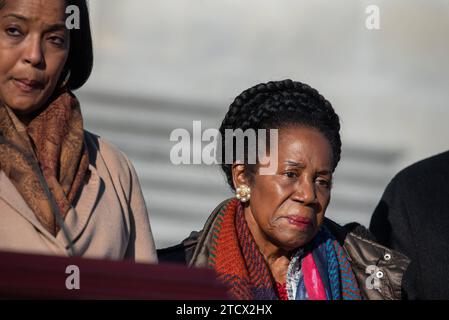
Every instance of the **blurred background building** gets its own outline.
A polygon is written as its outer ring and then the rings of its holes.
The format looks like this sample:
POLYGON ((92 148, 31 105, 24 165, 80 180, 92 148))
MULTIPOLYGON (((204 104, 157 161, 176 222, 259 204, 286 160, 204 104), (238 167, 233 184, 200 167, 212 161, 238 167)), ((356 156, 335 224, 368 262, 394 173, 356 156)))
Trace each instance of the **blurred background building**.
POLYGON ((445 0, 424 1, 420 0, 374 1, 348 0, 342 1, 301 0, 90 0, 95 50, 95 64, 91 80, 78 94, 81 101, 87 129, 99 134, 116 145, 131 158, 139 175, 150 214, 153 231, 158 248, 174 244, 185 238, 191 230, 200 229, 211 211, 220 201, 232 195, 218 166, 194 165, 175 166, 170 161, 170 150, 176 144, 168 139, 175 128, 184 128, 191 132, 193 120, 202 121, 203 129, 218 127, 233 99, 243 90, 260 82, 290 78, 307 83, 316 88, 330 101, 341 118, 343 148, 342 159, 336 172, 332 200, 326 215, 341 223, 356 221, 366 225, 385 187, 398 170, 418 160, 449 149, 449 2, 445 0), (367 5, 377 5, 380 10, 380 30, 368 30, 365 25, 367 5))

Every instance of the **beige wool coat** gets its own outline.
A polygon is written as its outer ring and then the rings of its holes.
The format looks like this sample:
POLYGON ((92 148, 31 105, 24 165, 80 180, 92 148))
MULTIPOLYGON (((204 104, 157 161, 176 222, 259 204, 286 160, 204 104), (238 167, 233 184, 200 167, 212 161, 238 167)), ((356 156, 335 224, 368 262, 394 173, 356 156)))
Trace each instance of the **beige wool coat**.
MULTIPOLYGON (((128 259, 138 262, 154 263, 158 261, 146 207, 139 182, 134 168, 127 157, 112 145, 99 137, 86 131, 85 138, 89 156, 89 172, 77 196, 71 210, 66 215, 65 222, 74 244, 74 248, 77 255, 87 258, 119 260, 128 259)), ((50 255, 70 256, 71 252, 66 238, 61 230, 55 237, 42 226, 17 190, 4 172, 0 170, 0 251, 50 255)))

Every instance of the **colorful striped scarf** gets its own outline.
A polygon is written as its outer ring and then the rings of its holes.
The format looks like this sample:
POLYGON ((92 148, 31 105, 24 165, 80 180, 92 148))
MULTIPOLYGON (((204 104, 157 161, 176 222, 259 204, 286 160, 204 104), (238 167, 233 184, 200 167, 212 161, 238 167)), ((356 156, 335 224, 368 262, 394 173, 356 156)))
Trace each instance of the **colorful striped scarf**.
MULTIPOLYGON (((212 238, 209 257, 208 266, 217 272, 219 280, 227 286, 231 297, 240 300, 274 300, 278 299, 275 282, 265 260, 251 234, 243 214, 243 208, 238 200, 232 199, 224 204, 217 214, 212 230, 212 238)), ((308 299, 313 300, 322 299, 337 300, 341 299, 346 300, 361 299, 360 291, 344 249, 323 226, 319 233, 309 245, 297 251, 305 253, 300 257, 300 269, 295 271, 300 272, 294 299, 308 299)))

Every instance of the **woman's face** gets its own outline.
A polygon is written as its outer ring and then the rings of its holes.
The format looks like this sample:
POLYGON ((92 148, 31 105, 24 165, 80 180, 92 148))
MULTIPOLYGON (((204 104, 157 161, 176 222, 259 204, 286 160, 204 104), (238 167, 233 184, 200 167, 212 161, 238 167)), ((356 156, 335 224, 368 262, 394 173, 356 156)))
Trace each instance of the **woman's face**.
POLYGON ((69 33, 65 26, 65 0, 4 0, 4 5, 0 12, 0 102, 5 104, 19 114, 26 114, 41 108, 50 97, 58 84, 68 56, 70 42, 69 33))
POLYGON ((290 127, 279 130, 278 170, 275 175, 264 175, 256 174, 251 185, 251 198, 248 207, 245 211, 245 216, 256 239, 268 242, 276 247, 289 251, 305 245, 312 240, 318 231, 324 219, 324 215, 330 200, 333 166, 331 145, 323 134, 314 129, 306 127, 290 127))

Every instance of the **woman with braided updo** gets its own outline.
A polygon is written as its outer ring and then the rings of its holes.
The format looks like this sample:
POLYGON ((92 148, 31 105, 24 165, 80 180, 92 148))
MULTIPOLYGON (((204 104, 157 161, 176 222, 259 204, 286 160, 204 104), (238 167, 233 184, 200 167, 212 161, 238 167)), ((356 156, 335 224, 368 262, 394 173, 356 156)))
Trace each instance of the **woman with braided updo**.
MULTIPOLYGON (((249 163, 248 146, 246 147, 243 161, 234 156, 232 164, 221 164, 230 186, 236 193, 236 198, 224 201, 212 213, 201 232, 194 232, 180 245, 158 251, 160 261, 181 261, 191 266, 213 268, 217 273, 220 281, 228 286, 230 297, 237 299, 333 300, 342 299, 398 299, 401 295, 401 279, 408 262, 407 258, 372 241, 366 229, 355 223, 342 227, 323 216, 330 201, 333 174, 340 159, 341 147, 339 118, 329 102, 314 89, 303 83, 287 80, 257 85, 245 91, 234 100, 221 125, 220 132, 224 138, 226 130, 245 130, 278 129, 278 154, 268 154, 254 164, 249 163), (272 161, 276 163, 275 171, 270 174, 261 174, 261 169, 272 161)), ((223 138, 223 151, 228 152, 223 138)))

